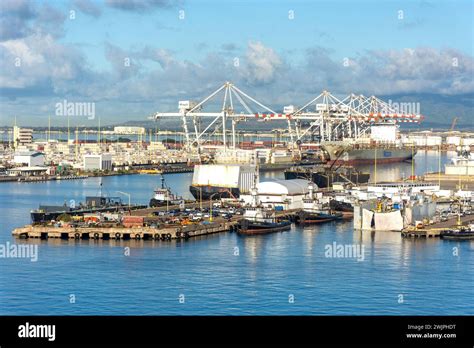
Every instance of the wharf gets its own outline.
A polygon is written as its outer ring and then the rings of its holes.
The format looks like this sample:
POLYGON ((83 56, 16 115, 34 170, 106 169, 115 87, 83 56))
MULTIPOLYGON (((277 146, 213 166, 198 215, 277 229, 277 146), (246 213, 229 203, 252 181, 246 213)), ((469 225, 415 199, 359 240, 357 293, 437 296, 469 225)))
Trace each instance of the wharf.
POLYGON ((106 240, 110 239, 121 240, 162 240, 183 239, 227 231, 232 230, 237 223, 236 221, 219 221, 207 224, 176 225, 163 228, 143 227, 71 227, 37 226, 29 225, 19 228, 14 229, 12 233, 15 238, 30 238, 49 239, 49 238, 82 240, 93 239, 97 240, 101 239, 106 240))
MULTIPOLYGON (((168 241, 176 239, 185 239, 217 233, 232 231, 234 230, 241 216, 235 216, 230 220, 224 220, 223 218, 217 217, 214 222, 197 223, 185 225, 176 224, 157 227, 143 226, 130 227, 116 226, 118 225, 108 227, 100 226, 85 226, 81 227, 67 226, 62 226, 58 227, 49 225, 27 225, 13 230, 12 235, 17 238, 27 239, 28 238, 44 239, 89 240, 159 240, 168 241)), ((137 210, 131 212, 133 215, 146 216, 155 211, 166 210, 166 207, 150 208, 137 210)), ((294 218, 299 210, 288 210, 275 213, 278 218, 284 218, 294 221, 294 218)), ((198 206, 198 202, 192 204, 198 206)))
MULTIPOLYGON (((404 229, 401 233, 402 237, 423 238, 439 237, 442 231, 453 227, 457 225, 457 217, 455 217, 448 220, 449 221, 440 222, 430 225, 420 229, 412 227, 404 229)), ((474 216, 465 216, 461 218, 461 224, 464 225, 474 222, 474 216)))

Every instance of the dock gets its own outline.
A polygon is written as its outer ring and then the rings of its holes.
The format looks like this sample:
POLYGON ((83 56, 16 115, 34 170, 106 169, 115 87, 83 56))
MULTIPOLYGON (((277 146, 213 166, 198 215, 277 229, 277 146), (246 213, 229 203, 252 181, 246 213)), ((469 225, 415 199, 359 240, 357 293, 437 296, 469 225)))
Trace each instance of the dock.
POLYGON ((23 227, 14 229, 12 235, 17 238, 25 239, 29 238, 46 239, 52 238, 61 239, 86 240, 90 239, 97 240, 101 239, 106 240, 112 239, 119 240, 156 240, 169 241, 175 239, 186 239, 194 237, 229 231, 233 230, 238 221, 219 221, 214 223, 172 226, 164 228, 142 227, 134 227, 130 228, 122 227, 69 227, 39 226, 27 225, 23 227))
MULTIPOLYGON (((440 222, 430 225, 424 227, 419 229, 414 227, 404 229, 401 233, 402 237, 419 238, 426 238, 439 237, 442 231, 457 225, 457 217, 455 217, 448 220, 449 221, 440 222)), ((466 216, 461 218, 461 224, 466 225, 474 222, 474 215, 466 216)))
MULTIPOLYGON (((220 217, 215 218, 213 222, 208 221, 183 225, 179 224, 169 225, 163 225, 158 227, 146 226, 140 226, 126 227, 118 225, 110 226, 82 226, 78 227, 72 226, 32 225, 30 224, 13 230, 12 234, 15 238, 26 239, 30 238, 39 239, 90 240, 158 240, 165 241, 178 240, 207 235, 225 232, 234 231, 241 216, 234 216, 231 220, 226 220, 220 217)), ((136 210, 131 212, 134 216, 146 216, 155 211, 161 211, 166 210, 166 206, 157 208, 149 208, 136 210)), ((294 220, 299 210, 276 211, 276 216, 283 219, 294 220)), ((149 222, 156 219, 148 216, 149 222)), ((199 206, 198 202, 191 205, 199 206)))

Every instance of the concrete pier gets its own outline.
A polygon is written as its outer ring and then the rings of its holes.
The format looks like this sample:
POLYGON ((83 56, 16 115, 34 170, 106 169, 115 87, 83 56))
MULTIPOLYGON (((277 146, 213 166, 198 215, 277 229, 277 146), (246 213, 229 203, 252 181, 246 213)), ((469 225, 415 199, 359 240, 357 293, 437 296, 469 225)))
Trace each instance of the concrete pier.
POLYGON ((137 240, 163 240, 182 239, 222 232, 231 231, 236 224, 236 221, 223 221, 206 224, 196 224, 181 226, 172 226, 164 228, 142 227, 134 227, 130 228, 122 227, 67 227, 39 226, 27 225, 23 227, 14 229, 12 235, 17 238, 34 238, 47 239, 51 238, 70 239, 105 239, 128 240, 132 239, 137 240))

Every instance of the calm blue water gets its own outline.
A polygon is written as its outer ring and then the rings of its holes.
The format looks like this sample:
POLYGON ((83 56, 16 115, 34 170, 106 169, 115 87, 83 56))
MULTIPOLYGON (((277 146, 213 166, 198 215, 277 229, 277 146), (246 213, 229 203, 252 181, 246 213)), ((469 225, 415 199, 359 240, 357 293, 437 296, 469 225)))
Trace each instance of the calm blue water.
MULTIPOLYGON (((100 179, 25 184, 9 183, 0 185, 0 242, 34 243, 39 245, 39 260, 31 263, 28 259, 0 259, 0 315, 54 314, 59 315, 135 315, 276 314, 390 314, 470 314, 474 314, 474 243, 402 239, 398 233, 362 233, 353 231, 351 221, 304 228, 296 228, 289 232, 253 237, 241 237, 233 232, 178 242, 130 241, 106 241, 14 240, 11 236, 11 229, 29 222, 29 210, 37 207, 40 202, 59 203, 69 199, 83 200, 85 195, 97 193, 100 179), (344 244, 361 243, 365 249, 365 260, 360 262, 349 258, 325 258, 325 246, 334 242, 344 244), (125 246, 132 248, 130 256, 123 255, 125 246), (71 293, 75 296, 76 304, 69 303, 71 293), (453 256, 454 247, 459 248, 459 256, 453 256), (184 295, 184 303, 180 303, 179 295, 184 295), (289 303, 290 295, 294 295, 294 303, 289 303), (399 295, 403 295, 403 303, 399 303, 399 295)), ((137 175, 103 178, 103 186, 113 195, 117 190, 132 192, 132 201, 147 203, 154 187, 159 185, 159 176, 137 175)), ((180 194, 186 194, 192 174, 167 175, 167 183, 180 194)), ((417 173, 437 167, 437 153, 417 154, 417 173)), ((393 175, 410 174, 411 164, 379 167, 379 175, 385 174, 388 181, 393 175)), ((280 178, 282 173, 271 173, 267 177, 280 178)))

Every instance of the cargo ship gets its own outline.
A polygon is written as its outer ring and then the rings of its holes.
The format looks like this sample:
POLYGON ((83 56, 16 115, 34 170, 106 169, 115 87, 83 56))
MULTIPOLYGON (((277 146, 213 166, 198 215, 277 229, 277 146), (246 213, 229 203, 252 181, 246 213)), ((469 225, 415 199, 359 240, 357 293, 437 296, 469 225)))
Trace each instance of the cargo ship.
POLYGON ((249 191, 253 184, 255 175, 257 175, 257 167, 253 165, 221 164, 208 164, 204 165, 195 165, 192 182, 190 188, 190 192, 196 200, 203 200, 227 198, 238 198, 241 193, 245 193, 249 191))
POLYGON ((339 163, 353 165, 373 164, 376 162, 380 164, 401 162, 411 160, 417 152, 413 146, 406 146, 402 140, 399 129, 399 125, 392 122, 385 122, 371 125, 370 131, 367 135, 357 138, 346 139, 337 141, 325 141, 320 144, 325 154, 326 159, 331 163, 339 163))
POLYGON ((337 142, 323 143, 322 146, 327 156, 328 163, 355 165, 373 164, 376 162, 379 164, 393 163, 407 161, 411 160, 416 154, 416 149, 408 147, 393 145, 371 144, 364 144, 337 142))
POLYGON ((72 204, 68 206, 65 202, 63 205, 40 205, 38 209, 32 210, 30 213, 32 222, 37 223, 48 222, 57 219, 60 215, 65 214, 73 216, 83 216, 84 214, 97 213, 112 212, 127 209, 135 210, 136 209, 146 208, 146 205, 132 205, 124 204, 120 197, 94 196, 87 196, 84 204, 80 202, 78 205, 72 204))
POLYGON ((334 165, 321 165, 323 166, 305 167, 296 166, 284 171, 285 180, 296 179, 304 179, 312 181, 320 188, 324 188, 331 187, 334 182, 348 182, 356 185, 368 183, 370 177, 369 173, 362 172, 351 166, 340 166, 334 167, 334 165))
POLYGON ((212 159, 215 164, 239 164, 243 165, 251 163, 257 163, 260 172, 273 171, 278 171, 286 169, 296 165, 305 166, 319 164, 323 161, 318 157, 313 157, 307 156, 303 158, 286 149, 278 149, 259 148, 251 150, 240 149, 220 151, 214 154, 212 159))

